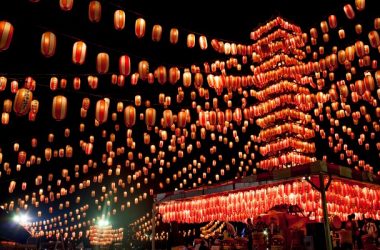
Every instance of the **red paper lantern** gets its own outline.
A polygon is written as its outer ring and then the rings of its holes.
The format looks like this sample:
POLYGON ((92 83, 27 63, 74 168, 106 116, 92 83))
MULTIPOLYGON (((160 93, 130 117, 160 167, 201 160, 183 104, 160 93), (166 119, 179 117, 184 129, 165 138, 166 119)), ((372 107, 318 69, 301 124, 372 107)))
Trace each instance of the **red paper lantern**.
POLYGON ((157 24, 153 26, 152 33, 152 40, 155 42, 159 42, 161 40, 162 34, 162 26, 157 24))
POLYGON ((119 71, 121 75, 128 76, 131 72, 131 61, 129 56, 125 55, 124 55, 120 57, 119 62, 119 71))
POLYGON ((173 115, 171 110, 164 110, 163 113, 163 126, 164 128, 169 127, 173 124, 173 115))
POLYGON ((165 66, 160 66, 156 69, 155 74, 155 75, 157 79, 160 84, 165 84, 167 80, 167 71, 165 66))
POLYGON ((347 18, 351 20, 355 18, 355 12, 354 10, 350 4, 345 4, 347 5, 344 5, 343 9, 345 14, 347 18))
POLYGON ((82 65, 84 63, 86 56, 86 49, 87 47, 85 43, 81 41, 77 41, 79 42, 75 42, 73 46, 72 56, 72 60, 74 64, 82 65))
POLYGON ((97 100, 95 115, 95 119, 101 124, 106 122, 108 118, 108 114, 109 104, 106 100, 99 100, 98 102, 97 100))
POLYGON ((177 124, 179 128, 182 128, 186 126, 187 114, 185 111, 180 111, 177 116, 177 124))
POLYGON ((114 13, 114 27, 116 30, 120 30, 124 29, 125 25, 125 12, 122 10, 116 10, 114 13))
POLYGON ((156 110, 153 108, 147 108, 145 112, 145 120, 147 127, 151 127, 155 125, 156 117, 156 110))
POLYGON ((91 1, 89 4, 88 13, 88 17, 91 23, 96 23, 100 22, 101 18, 102 10, 101 3, 98 1, 91 1))
POLYGON ((176 44, 178 42, 179 32, 177 28, 172 28, 170 31, 170 43, 172 44, 176 44))
POLYGON ((199 39, 199 43, 200 47, 202 50, 206 50, 208 48, 207 39, 205 36, 200 36, 199 39))
POLYGON ((42 34, 41 43, 41 52, 44 56, 48 58, 54 56, 56 49, 56 37, 54 33, 50 32, 46 32, 42 34))
POLYGON ((64 96, 60 95, 53 97, 52 110, 52 115, 55 120, 60 121, 66 118, 67 110, 67 98, 64 96))
POLYGON ((187 47, 190 48, 194 48, 195 46, 195 35, 193 33, 189 33, 191 34, 188 34, 187 39, 187 47))
POLYGON ((335 15, 330 15, 328 18, 329 25, 331 29, 333 29, 337 27, 337 19, 335 15))
POLYGON ((136 111, 135 107, 131 106, 126 106, 124 110, 124 122, 126 127, 130 127, 134 126, 134 125, 136 121, 136 111))
POLYGON ((178 83, 177 82, 180 78, 180 70, 176 67, 171 67, 169 70, 169 82, 172 84, 178 83))
POLYGON ((14 28, 11 23, 10 23, 6 21, 0 21, 0 51, 3 51, 8 49, 11 43, 14 31, 14 28))
POLYGON ((146 80, 148 78, 149 70, 149 63, 147 61, 143 60, 139 62, 138 66, 138 70, 139 76, 141 80, 146 80))
POLYGON ((17 91, 16 96, 15 96, 13 109, 16 114, 16 115, 21 116, 26 115, 29 111, 31 104, 32 98, 33 100, 33 95, 31 91, 27 89, 23 88, 22 88, 18 90, 17 91))
POLYGON ((60 0, 60 8, 64 11, 69 11, 71 10, 73 6, 74 0, 60 0))
POLYGON ((96 68, 98 73, 100 74, 104 74, 108 72, 109 68, 109 55, 107 53, 103 52, 97 55, 96 64, 96 68))
POLYGON ((142 18, 138 18, 135 23, 135 34, 137 38, 141 38, 144 37, 146 28, 146 23, 144 19, 142 18))

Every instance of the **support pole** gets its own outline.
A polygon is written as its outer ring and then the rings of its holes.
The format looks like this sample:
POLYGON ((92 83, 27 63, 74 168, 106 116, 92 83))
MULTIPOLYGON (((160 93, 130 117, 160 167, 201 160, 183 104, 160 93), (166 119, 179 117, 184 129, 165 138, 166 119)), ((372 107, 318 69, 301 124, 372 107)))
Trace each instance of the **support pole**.
POLYGON ((332 250, 332 244, 330 234, 329 218, 328 217, 327 205, 324 181, 324 176, 321 172, 319 175, 320 185, 321 199, 321 203, 323 211, 324 228, 325 232, 325 238, 327 250, 332 250))
POLYGON ((153 205, 152 214, 152 250, 155 250, 155 236, 156 232, 155 234, 156 224, 155 220, 156 212, 156 205, 154 201, 153 205))

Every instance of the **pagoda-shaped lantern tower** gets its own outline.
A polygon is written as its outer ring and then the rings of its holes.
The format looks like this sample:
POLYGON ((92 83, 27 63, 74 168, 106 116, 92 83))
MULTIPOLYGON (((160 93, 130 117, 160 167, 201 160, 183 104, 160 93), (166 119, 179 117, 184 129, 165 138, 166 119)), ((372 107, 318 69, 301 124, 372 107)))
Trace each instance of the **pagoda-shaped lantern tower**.
POLYGON ((258 168, 270 170, 278 168, 290 167, 315 161, 314 155, 315 151, 315 144, 312 140, 316 136, 311 126, 312 120, 309 111, 314 108, 315 98, 309 88, 314 85, 313 78, 309 75, 314 72, 312 63, 303 63, 306 56, 304 51, 306 35, 302 35, 300 27, 291 24, 278 17, 255 31, 251 32, 251 39, 255 41, 252 46, 253 54, 252 53, 253 64, 251 68, 253 72, 253 83, 255 90, 251 92, 258 102, 251 107, 256 123, 261 129, 255 140, 260 144, 259 151, 263 158, 257 164, 258 168))

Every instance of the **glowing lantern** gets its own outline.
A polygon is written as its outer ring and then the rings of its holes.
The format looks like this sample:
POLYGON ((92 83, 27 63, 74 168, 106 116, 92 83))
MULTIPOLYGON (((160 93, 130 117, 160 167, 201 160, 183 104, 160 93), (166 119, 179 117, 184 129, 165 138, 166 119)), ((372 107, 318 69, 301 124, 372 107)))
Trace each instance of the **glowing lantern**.
POLYGON ((12 24, 6 21, 0 21, 0 51, 3 51, 8 49, 12 40, 13 35, 14 31, 12 24))
POLYGON ((355 50, 358 57, 363 57, 365 54, 364 47, 364 43, 362 41, 358 41, 356 42, 355 43, 355 50))
POLYGON ((124 55, 120 57, 119 62, 119 71, 121 75, 128 76, 130 74, 131 70, 131 61, 129 56, 125 55, 124 55))
POLYGON ((178 114, 177 119, 178 127, 180 127, 181 128, 186 126, 186 123, 187 115, 185 111, 180 111, 178 114))
POLYGON ((46 32, 42 34, 41 43, 41 54, 48 58, 54 56, 56 49, 56 37, 54 33, 50 32, 46 32))
POLYGON ((109 55, 107 53, 101 52, 103 53, 98 53, 96 61, 96 68, 98 73, 100 74, 104 74, 108 72, 109 66, 109 55))
POLYGON ((171 84, 175 84, 180 78, 180 72, 178 68, 176 67, 171 67, 169 70, 169 81, 171 84))
POLYGON ((144 37, 146 28, 146 23, 144 19, 142 18, 138 18, 135 23, 135 34, 137 38, 141 38, 144 37))
POLYGON ((60 0, 60 8, 64 11, 70 11, 72 9, 74 0, 60 0))
POLYGON ((185 69, 183 75, 183 84, 185 87, 189 87, 191 86, 192 76, 189 70, 190 69, 185 69))
POLYGON ((114 27, 116 30, 120 30, 124 29, 125 25, 125 12, 122 10, 116 10, 114 13, 114 27))
POLYGON ((18 164, 25 164, 26 158, 26 152, 24 151, 20 151, 18 154, 18 164))
POLYGON ((95 115, 95 119, 101 124, 107 121, 108 117, 108 115, 109 103, 104 100, 99 100, 98 102, 97 100, 95 115))
POLYGON ((357 24, 356 26, 355 24, 355 31, 359 36, 362 32, 362 28, 361 24, 357 24))
POLYGON ((157 42, 159 42, 161 40, 162 34, 162 26, 157 24, 153 26, 152 31, 152 41, 157 42))
POLYGON ((45 157, 46 161, 50 161, 50 160, 52 156, 52 152, 51 148, 46 148, 45 151, 45 157))
POLYGON ((156 117, 156 110, 153 108, 147 108, 145 112, 145 120, 147 127, 151 127, 155 125, 156 117))
POLYGON ((205 36, 200 36, 199 39, 199 43, 200 47, 202 50, 206 50, 208 48, 207 39, 205 36))
POLYGON ((139 62, 138 66, 138 70, 139 76, 141 80, 146 80, 148 78, 149 70, 149 63, 147 61, 143 60, 139 62))
POLYGON ((177 28, 172 28, 170 31, 170 43, 175 44, 178 42, 179 32, 177 28))
POLYGON ((131 106, 126 106, 124 110, 124 120, 125 126, 130 127, 134 126, 134 125, 136 121, 136 111, 135 107, 131 106))
POLYGON ((12 101, 10 99, 6 99, 5 101, 4 99, 3 106, 3 112, 8 113, 10 113, 12 109, 12 101))
POLYGON ((98 1, 91 1, 89 4, 88 13, 88 17, 91 23, 96 23, 100 22, 101 18, 102 10, 101 3, 98 1))
POLYGON ((338 32, 339 37, 340 39, 344 39, 345 37, 345 30, 344 29, 340 29, 338 32))
POLYGON ((50 89, 54 91, 57 90, 58 86, 58 78, 54 76, 51 78, 50 79, 50 89))
POLYGON ((166 127, 170 127, 173 123, 173 115, 171 110, 164 110, 163 113, 163 125, 164 129, 166 127))
POLYGON ((75 42, 73 46, 72 56, 72 60, 74 64, 82 65, 84 63, 86 56, 86 44, 82 41, 77 41, 79 42, 75 42))
POLYGON ((22 88, 17 91, 14 101, 13 109, 16 114, 20 116, 25 115, 28 113, 30 108, 32 99, 33 99, 33 95, 31 91, 27 89, 23 88, 22 88))
POLYGON ((53 97, 52 110, 52 115, 55 120, 60 121, 66 118, 67 110, 67 98, 64 96, 60 95, 53 97))
POLYGON ((327 33, 329 31, 327 22, 326 21, 322 21, 320 24, 321 29, 323 33, 327 33))
POLYGON ((370 32, 369 32, 368 36, 370 43, 373 48, 375 48, 379 47, 380 44, 380 40, 379 35, 377 31, 372 31, 370 32))
POLYGON ((157 79, 160 84, 165 84, 167 80, 167 71, 165 66, 160 66, 156 69, 155 74, 155 75, 157 79))
POLYGON ((333 29, 337 27, 337 19, 335 15, 330 15, 328 18, 329 25, 331 29, 333 29))
POLYGON ((347 18, 351 20, 355 18, 355 12, 350 4, 345 4, 347 5, 344 5, 343 9, 345 14, 347 18))
POLYGON ((194 48, 195 46, 195 35, 192 33, 191 33, 187 35, 187 47, 190 48, 194 48))
POLYGON ((74 90, 79 90, 81 85, 81 79, 79 77, 75 77, 73 80, 73 86, 74 90))
POLYGON ((203 75, 200 73, 196 73, 194 79, 194 85, 197 89, 198 88, 202 87, 204 79, 203 80, 203 75))
POLYGON ((1 76, 0 79, 0 91, 4 91, 6 88, 7 82, 7 78, 3 76, 1 76))
POLYGON ((365 9, 365 0, 355 0, 355 6, 358 11, 361 11, 365 9))
POLYGON ((380 18, 378 17, 374 19, 374 27, 376 30, 380 29, 380 18))

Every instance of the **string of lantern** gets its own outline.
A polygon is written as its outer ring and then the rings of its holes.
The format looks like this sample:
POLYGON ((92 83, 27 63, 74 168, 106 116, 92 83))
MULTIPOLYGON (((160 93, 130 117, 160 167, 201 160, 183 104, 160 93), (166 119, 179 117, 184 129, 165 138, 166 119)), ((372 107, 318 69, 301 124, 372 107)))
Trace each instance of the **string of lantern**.
MULTIPOLYGON (((203 138, 202 138, 203 140, 206 136, 206 133, 209 133, 207 132, 212 130, 210 129, 214 126, 210 126, 216 124, 213 120, 215 118, 213 118, 210 120, 206 119, 206 121, 202 123, 206 129, 200 132, 203 138), (208 122, 211 122, 208 128, 207 130, 208 122)), ((338 59, 338 63, 339 61, 339 53, 337 58, 336 57, 331 55, 328 60, 327 58, 326 57, 325 61, 329 61, 329 60, 336 61, 334 60, 338 59)), ((338 89, 339 91, 343 93, 346 92, 345 87, 344 89, 343 85, 340 85, 338 89)), ((359 49, 364 48, 365 51, 365 45, 363 45, 360 43, 359 42, 357 46, 359 49)), ((172 127, 168 125, 172 125, 174 123, 170 120, 172 119, 168 119, 169 122, 166 125, 166 127, 172 127)), ((352 46, 347 50, 349 55, 353 54, 352 47, 352 46)), ((229 50, 228 45, 226 46, 223 46, 224 50, 228 52, 229 50), (227 47, 227 50, 226 48, 227 47)), ((212 111, 210 111, 208 116, 210 117, 210 116, 214 117, 214 113, 211 114, 212 111)), ((89 145, 88 148, 89 149, 92 147, 90 146, 92 145, 86 143, 84 147, 86 148, 87 145, 89 145)), ((268 70, 268 68, 264 67, 260 70, 263 71, 268 70)), ((358 119, 357 114, 356 112, 355 114, 355 120, 357 120, 358 121, 360 117, 358 119)), ((255 51, 256 54, 257 55, 256 50, 258 50, 258 45, 254 47, 255 51)), ((230 53, 235 50, 233 45, 232 47, 231 45, 231 51, 230 53)), ((370 37, 375 37, 376 39, 376 33, 372 33, 372 36, 370 37)), ((106 100, 102 100, 105 102, 100 102, 99 106, 100 105, 107 102, 106 100)), ((275 49, 278 49, 278 44, 276 44, 274 45, 275 49)), ((165 112, 167 113, 169 118, 172 117, 169 112, 165 112)), ((131 110, 133 114, 134 113, 132 108, 129 108, 128 110, 128 114, 130 109, 131 110)), ((236 132, 234 137, 234 138, 238 138, 237 133, 238 132, 236 132)), ((365 92, 368 96, 368 92, 363 91, 361 95, 363 95, 365 92)), ((297 162, 295 161, 297 160, 293 159, 289 162, 297 162)), ((361 83, 359 80, 357 85, 360 86, 361 84, 361 83)), ((236 110, 236 114, 240 113, 239 110, 236 110)), ((322 78, 330 77, 330 74, 322 78)), ((340 60, 342 60, 343 55, 341 52, 341 58, 340 60)), ((256 58, 253 60, 258 60, 257 56, 254 57, 256 58)), ((297 52, 297 54, 302 55, 302 53, 297 52)), ((62 101, 64 99, 62 98, 58 98, 62 101)), ((231 159, 231 162, 234 162, 234 159, 231 159)), ((207 161, 203 160, 199 162, 205 162, 207 161)), ((202 178, 206 179, 206 178, 205 176, 204 178, 202 173, 202 178)), ((4 26, 8 26, 8 24, 4 24, 4 26)), ((343 117, 340 115, 341 111, 338 116, 341 117, 343 117)), ((236 50, 238 50, 238 48, 236 45, 236 50)), ((62 118, 64 116, 57 116, 62 118)), ((105 122, 104 120, 100 119, 98 121, 100 120, 105 122)), ((221 48, 220 44, 217 45, 221 48)), ((225 114, 224 112, 225 116, 227 116, 226 112, 225 114)), ((364 114, 360 114, 360 115, 364 116, 364 114)), ((242 118, 238 118, 239 121, 242 118)), ((216 151, 216 148, 215 150, 213 149, 212 151, 216 151)), ((215 176, 215 179, 217 179, 217 176, 215 176)), ((101 57, 104 56, 106 55, 101 55, 101 57)), ((215 67, 220 68, 220 65, 219 67, 215 66, 215 67)), ((366 79, 368 78, 364 78, 363 81, 366 79)), ((190 125, 190 123, 186 123, 189 124, 186 126, 190 125)), ((335 66, 335 62, 331 64, 334 64, 335 66)), ((371 99, 367 98, 367 100, 369 100, 371 99)), ((379 108, 376 108, 376 112, 377 110, 379 108)), ((217 125, 223 125, 221 124, 223 123, 219 124, 217 125)), ((317 39, 314 37, 312 37, 312 38, 317 39)), ((187 172, 185 171, 180 171, 183 172, 187 172)), ((7 27, 4 29, 8 29, 7 27)), ((319 66, 319 67, 323 68, 323 67, 319 66)), ((375 90, 373 89, 371 90, 373 91, 375 90)), ((238 116, 240 115, 236 115, 234 116, 238 116)), ((133 144, 133 140, 131 143, 133 144)), ((316 40, 315 39, 315 42, 316 44, 316 40)), ((345 53, 347 54, 346 50, 345 53)), ((192 77, 195 78, 196 76, 192 77)), ((313 83, 308 82, 311 84, 313 83)), ((207 117, 206 113, 205 116, 207 117)), ((244 124, 246 123, 241 122, 244 124)), ((219 170, 222 171, 223 169, 219 170)), ((377 42, 373 43, 376 44, 376 43, 377 42)), ((362 88, 361 88, 359 89, 364 89, 362 88)), ((370 91, 371 89, 371 88, 369 89, 370 91)), ((227 113, 230 114, 230 112, 227 113)), ((222 114, 220 113, 219 113, 220 115, 222 114)), ((199 131, 200 130, 196 131, 199 132, 199 131)), ((248 146, 248 144, 245 145, 248 146)), ((247 151, 246 154, 248 154, 247 151)), ((313 39, 311 40, 314 41, 313 39)), ((318 80, 317 83, 318 85, 318 80)), ((202 115, 203 117, 203 112, 202 115)), ((334 125, 335 127, 335 122, 334 125)), ((219 142, 219 137, 218 140, 219 142)), ((78 45, 80 45, 79 43, 78 45)), ((374 47, 373 45, 372 47, 374 47)), ((282 58, 281 60, 283 60, 282 58)), ((323 62, 322 65, 323 66, 323 62)), ((368 64, 367 62, 366 64, 368 64)), ((310 67, 309 65, 308 67, 310 67)), ((327 67, 329 67, 328 65, 327 67)), ((101 99, 100 101, 102 101, 101 99)), ((334 106, 333 104, 332 106, 334 106)), ((364 111, 363 113, 365 113, 364 111)), ((201 120, 200 118, 199 120, 201 120)), ((128 124, 130 124, 129 122, 128 124)), ((236 129, 235 131, 237 131, 236 129)), ((234 163, 233 165, 235 165, 234 163)), ((177 176, 179 176, 178 174, 177 176)), ((356 46, 356 43, 355 44, 356 46)), ((364 64, 364 61, 363 62, 364 64)), ((377 78, 376 79, 377 81, 377 78)), ((378 84, 378 81, 377 82, 378 84)), ((348 89, 347 90, 348 92, 348 89)), ((334 111, 334 108, 333 109, 334 111)), ((249 150, 248 151, 249 153, 249 150)))
MULTIPOLYGON (((266 212, 272 207, 281 204, 299 205, 305 213, 311 212, 313 217, 317 220, 322 220, 322 209, 320 206, 320 194, 312 188, 310 184, 305 181, 295 181, 277 185, 269 185, 251 190, 230 193, 213 197, 201 197, 197 199, 167 202, 159 205, 159 211, 164 222, 199 223, 214 220, 243 221, 247 218, 254 217, 266 212)), ((333 180, 329 190, 326 192, 328 209, 331 214, 339 216, 342 220, 346 220, 347 216, 354 212, 361 218, 365 216, 376 218, 379 217, 378 209, 379 203, 378 197, 380 189, 365 187, 355 183, 344 183, 337 180, 333 180)))

